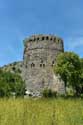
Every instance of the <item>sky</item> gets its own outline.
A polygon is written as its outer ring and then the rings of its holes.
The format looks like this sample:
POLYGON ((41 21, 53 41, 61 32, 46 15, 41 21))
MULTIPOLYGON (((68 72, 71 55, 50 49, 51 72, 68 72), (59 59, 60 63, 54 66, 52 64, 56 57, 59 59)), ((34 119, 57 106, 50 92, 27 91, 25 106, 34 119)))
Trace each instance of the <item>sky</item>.
POLYGON ((5 64, 11 63, 15 61, 19 61, 23 59, 23 51, 24 47, 23 45, 23 41, 25 38, 30 36, 34 34, 50 34, 61 37, 64 41, 64 47, 65 51, 73 51, 78 54, 82 59, 83 57, 83 0, 0 0, 0 66, 7 65, 5 64))

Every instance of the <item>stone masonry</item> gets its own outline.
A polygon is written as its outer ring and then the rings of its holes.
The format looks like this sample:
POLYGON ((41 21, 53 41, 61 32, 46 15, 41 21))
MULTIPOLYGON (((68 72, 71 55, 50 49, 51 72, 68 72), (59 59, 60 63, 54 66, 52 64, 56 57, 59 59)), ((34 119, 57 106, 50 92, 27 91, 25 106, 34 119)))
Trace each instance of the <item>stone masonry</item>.
POLYGON ((28 92, 32 92, 36 93, 40 92, 44 89, 46 88, 51 89, 54 91, 56 91, 61 94, 64 94, 65 92, 64 82, 62 81, 60 77, 54 74, 53 67, 56 63, 56 58, 59 53, 64 52, 63 40, 55 36, 51 35, 36 35, 29 37, 24 40, 24 47, 23 64, 23 69, 22 74, 26 84, 26 89, 28 92))

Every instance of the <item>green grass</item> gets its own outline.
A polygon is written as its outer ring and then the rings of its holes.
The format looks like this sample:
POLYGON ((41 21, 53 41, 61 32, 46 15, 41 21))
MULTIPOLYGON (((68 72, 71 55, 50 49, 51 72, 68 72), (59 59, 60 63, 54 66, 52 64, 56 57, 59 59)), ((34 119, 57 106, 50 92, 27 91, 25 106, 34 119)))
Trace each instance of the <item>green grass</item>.
POLYGON ((58 98, 60 99, 7 99, 0 99, 0 125, 83 125, 83 100, 79 99, 64 99, 58 98))

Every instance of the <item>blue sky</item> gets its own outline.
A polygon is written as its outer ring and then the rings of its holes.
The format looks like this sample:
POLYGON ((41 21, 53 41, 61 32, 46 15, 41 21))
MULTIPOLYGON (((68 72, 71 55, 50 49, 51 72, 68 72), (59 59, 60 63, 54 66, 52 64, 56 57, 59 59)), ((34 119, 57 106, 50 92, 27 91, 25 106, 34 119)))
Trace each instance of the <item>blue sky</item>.
POLYGON ((83 0, 0 0, 0 66, 10 63, 14 61, 22 60, 23 54, 23 39, 28 36, 35 34, 53 34, 61 37, 64 41, 65 47, 65 51, 73 51, 80 55, 80 57, 83 57, 83 0))

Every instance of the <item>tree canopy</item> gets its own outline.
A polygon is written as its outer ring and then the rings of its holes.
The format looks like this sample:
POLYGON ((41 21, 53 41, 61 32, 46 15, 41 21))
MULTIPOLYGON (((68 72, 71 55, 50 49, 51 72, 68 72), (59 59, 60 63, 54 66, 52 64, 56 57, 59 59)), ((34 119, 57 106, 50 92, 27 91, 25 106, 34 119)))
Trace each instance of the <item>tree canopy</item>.
POLYGON ((83 59, 79 59, 81 58, 76 54, 72 52, 66 52, 59 54, 57 57, 56 62, 56 66, 55 64, 54 69, 55 73, 60 75, 65 84, 65 87, 72 86, 73 89, 75 90, 76 94, 79 94, 80 86, 82 86, 83 70, 82 71, 83 67, 83 59))
POLYGON ((7 72, 0 70, 0 97, 8 96, 6 97, 12 96, 12 95, 14 92, 16 96, 23 96, 25 91, 25 86, 24 82, 21 77, 22 76, 17 75, 19 74, 10 73, 12 72, 7 72))

